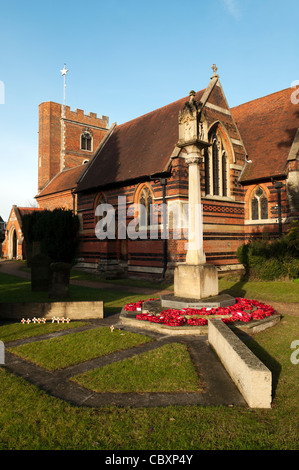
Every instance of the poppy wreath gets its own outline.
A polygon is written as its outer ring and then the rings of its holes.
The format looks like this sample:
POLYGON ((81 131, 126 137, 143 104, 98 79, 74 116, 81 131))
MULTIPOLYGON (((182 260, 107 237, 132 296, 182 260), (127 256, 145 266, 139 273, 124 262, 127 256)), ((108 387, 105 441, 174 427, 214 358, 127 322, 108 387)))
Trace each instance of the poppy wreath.
POLYGON ((126 304, 124 307, 125 310, 128 311, 141 311, 142 307, 144 302, 149 301, 160 300, 157 298, 152 298, 145 300, 141 300, 135 303, 126 304))
MULTIPOLYGON (((263 319, 274 314, 275 312, 274 308, 256 300, 250 300, 242 298, 236 298, 236 302, 234 305, 226 307, 193 309, 195 308, 177 309, 168 309, 161 312, 160 315, 156 315, 148 313, 138 313, 135 319, 157 323, 165 324, 171 326, 181 326, 185 324, 197 326, 204 325, 208 323, 206 318, 184 318, 187 316, 199 315, 203 316, 218 315, 230 315, 230 317, 221 318, 222 321, 228 324, 237 321, 246 322, 263 319)), ((125 305, 124 309, 128 311, 141 311, 145 300, 141 300, 138 302, 125 305)), ((153 300, 159 300, 157 299, 148 299, 148 301, 153 300)))

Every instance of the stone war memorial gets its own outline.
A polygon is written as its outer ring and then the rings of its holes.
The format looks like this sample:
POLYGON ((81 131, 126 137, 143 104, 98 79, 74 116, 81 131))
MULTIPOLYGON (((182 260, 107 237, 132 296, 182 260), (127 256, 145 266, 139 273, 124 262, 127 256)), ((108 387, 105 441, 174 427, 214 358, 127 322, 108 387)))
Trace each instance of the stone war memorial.
MULTIPOLYGON (((124 307, 121 314, 121 320, 125 324, 176 335, 186 334, 197 335, 207 335, 210 346, 214 349, 223 365, 251 408, 271 408, 272 384, 272 374, 262 362, 250 351, 229 326, 221 320, 230 320, 231 314, 227 307, 239 306, 238 301, 247 299, 238 299, 226 294, 219 294, 218 283, 218 271, 215 265, 207 263, 203 247, 203 222, 201 198, 201 183, 200 164, 204 158, 205 150, 211 145, 208 140, 208 129, 205 113, 200 103, 195 100, 195 91, 190 91, 188 100, 179 114, 179 140, 177 146, 181 149, 188 167, 188 242, 186 260, 175 267, 174 276, 174 294, 163 295, 158 299, 150 299, 132 307, 128 306, 124 307), (189 323, 184 319, 180 322, 179 314, 188 315, 190 309, 194 311, 189 313, 197 318, 194 323, 189 323), (176 318, 165 323, 165 318, 172 313, 176 314, 176 318), (204 317, 212 310, 217 314, 204 317)), ((256 322, 253 329, 245 331, 251 334, 274 325, 279 321, 280 317, 272 310, 271 315, 256 322)), ((242 314, 235 310, 235 315, 242 314)))
POLYGON ((218 272, 215 265, 207 263, 203 247, 203 221, 201 197, 200 164, 204 158, 205 150, 211 145, 208 140, 208 127, 204 112, 195 100, 195 92, 191 91, 189 95, 190 98, 179 115, 179 141, 177 145, 182 149, 188 168, 188 206, 189 210, 188 227, 188 245, 185 263, 179 263, 174 272, 174 295, 162 296, 161 301, 162 307, 183 308, 222 307, 235 303, 235 299, 228 295, 218 295, 218 272))
POLYGON ((227 305, 234 302, 234 298, 223 298, 223 296, 218 296, 218 274, 216 266, 211 264, 206 263, 206 258, 203 249, 203 223, 201 197, 200 172, 200 164, 203 159, 205 149, 210 146, 207 133, 207 123, 203 112, 202 112, 195 99, 195 92, 191 91, 189 95, 190 99, 185 105, 179 116, 179 138, 178 147, 182 148, 185 160, 188 166, 188 204, 189 208, 188 229, 188 246, 185 263, 181 263, 175 268, 174 277, 174 295, 161 298, 162 306, 181 307, 189 307, 220 306, 227 305))

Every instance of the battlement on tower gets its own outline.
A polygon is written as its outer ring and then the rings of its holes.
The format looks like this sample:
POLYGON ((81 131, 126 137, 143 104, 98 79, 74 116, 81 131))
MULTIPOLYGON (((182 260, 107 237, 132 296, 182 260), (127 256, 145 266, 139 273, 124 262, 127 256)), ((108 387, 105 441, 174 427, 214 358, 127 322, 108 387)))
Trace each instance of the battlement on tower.
POLYGON ((91 112, 85 113, 85 111, 81 109, 78 108, 73 111, 74 110, 71 110, 70 106, 65 106, 65 119, 68 119, 72 121, 78 121, 86 123, 86 125, 91 125, 108 129, 109 127, 109 117, 104 115, 97 116, 97 113, 91 112))

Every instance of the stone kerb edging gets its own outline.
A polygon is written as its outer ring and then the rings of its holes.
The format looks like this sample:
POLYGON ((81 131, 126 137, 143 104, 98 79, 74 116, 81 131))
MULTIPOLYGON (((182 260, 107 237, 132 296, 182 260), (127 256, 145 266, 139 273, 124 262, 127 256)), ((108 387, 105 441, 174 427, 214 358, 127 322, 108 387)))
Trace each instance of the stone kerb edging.
POLYGON ((270 371, 247 347, 234 333, 228 326, 219 319, 208 319, 208 341, 217 354, 220 360, 236 385, 246 401, 251 408, 271 408, 272 392, 272 375, 270 371))

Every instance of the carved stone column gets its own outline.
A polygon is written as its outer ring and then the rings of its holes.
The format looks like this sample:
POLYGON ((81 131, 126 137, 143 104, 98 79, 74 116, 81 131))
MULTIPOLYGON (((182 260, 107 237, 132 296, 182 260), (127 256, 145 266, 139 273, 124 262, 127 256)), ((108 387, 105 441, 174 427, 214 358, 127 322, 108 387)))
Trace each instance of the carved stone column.
POLYGON ((202 159, 198 152, 191 151, 188 155, 185 160, 189 167, 189 174, 188 185, 189 197, 188 202, 189 208, 188 231, 188 248, 186 256, 186 264, 196 265, 206 263, 206 258, 203 249, 203 226, 202 211, 201 198, 200 175, 200 164, 202 159))
POLYGON ((192 90, 189 101, 185 105, 179 115, 179 141, 177 145, 186 151, 185 158, 189 168, 189 175, 188 179, 189 191, 188 202, 189 206, 188 237, 188 246, 185 263, 178 264, 174 273, 174 296, 178 298, 191 299, 201 299, 218 295, 218 277, 217 268, 213 265, 207 264, 203 248, 203 224, 201 198, 200 175, 200 163, 202 159, 202 152, 209 144, 207 134, 207 122, 203 111, 200 104, 195 99, 195 94, 192 90))

